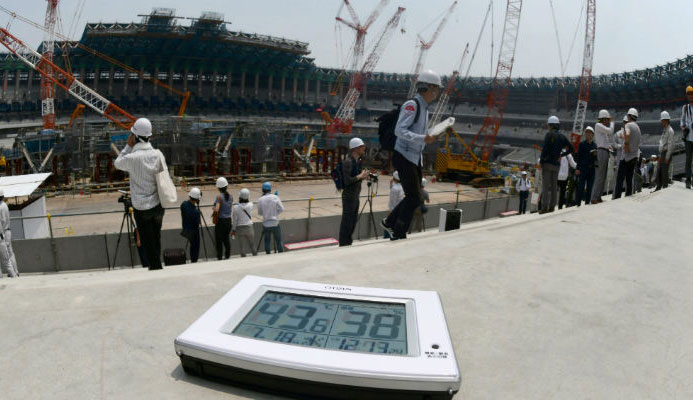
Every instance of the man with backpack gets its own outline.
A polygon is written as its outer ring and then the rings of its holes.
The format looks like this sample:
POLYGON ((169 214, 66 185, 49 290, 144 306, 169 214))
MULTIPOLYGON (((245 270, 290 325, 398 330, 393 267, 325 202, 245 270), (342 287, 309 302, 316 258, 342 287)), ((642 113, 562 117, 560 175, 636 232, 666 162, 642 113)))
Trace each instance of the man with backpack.
POLYGON ((339 246, 348 246, 352 244, 352 236, 357 222, 358 216, 359 198, 362 184, 362 180, 368 176, 368 170, 363 170, 359 173, 359 161, 365 152, 366 148, 365 143, 359 138, 352 138, 349 142, 349 152, 347 156, 341 163, 341 182, 343 211, 340 225, 339 238, 339 246))
MULTIPOLYGON (((416 83, 417 95, 403 104, 399 111, 397 122, 394 128, 394 133, 396 137, 392 159, 395 170, 399 173, 400 181, 405 194, 405 197, 381 223, 384 230, 390 234, 393 240, 405 239, 414 212, 423 202, 421 187, 422 171, 422 153, 425 145, 435 142, 436 137, 427 134, 428 116, 428 105, 438 97, 441 85, 440 75, 428 69, 419 75, 416 83)), ((378 131, 382 140, 383 135, 378 131)))

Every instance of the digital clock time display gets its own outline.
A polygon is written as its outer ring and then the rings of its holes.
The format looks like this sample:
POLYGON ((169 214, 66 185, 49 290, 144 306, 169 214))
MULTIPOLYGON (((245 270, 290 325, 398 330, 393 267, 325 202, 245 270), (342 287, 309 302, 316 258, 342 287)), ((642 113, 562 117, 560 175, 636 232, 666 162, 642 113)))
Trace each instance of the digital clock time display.
POLYGON ((267 341, 304 346, 356 352, 398 355, 407 355, 406 313, 404 304, 349 300, 276 292, 270 291, 264 294, 232 332, 225 333, 267 341))

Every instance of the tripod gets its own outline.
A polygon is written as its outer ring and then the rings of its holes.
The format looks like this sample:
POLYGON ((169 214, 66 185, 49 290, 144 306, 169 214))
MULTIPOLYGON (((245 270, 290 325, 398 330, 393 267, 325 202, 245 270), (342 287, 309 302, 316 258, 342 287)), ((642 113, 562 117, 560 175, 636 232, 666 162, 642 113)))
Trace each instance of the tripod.
POLYGON ((369 214, 368 218, 373 227, 375 234, 376 239, 378 239, 377 227, 375 219, 373 212, 373 199, 377 193, 378 186, 377 188, 378 183, 377 179, 372 179, 369 177, 367 184, 367 199, 360 211, 357 222, 358 235, 357 237, 360 241, 360 221, 365 209, 368 204, 369 208, 369 214), (372 183, 375 182, 375 185, 372 183))
POLYGON ((133 210, 132 205, 128 199, 123 200, 124 208, 124 212, 114 252, 113 263, 109 266, 109 270, 115 268, 119 245, 122 238, 123 231, 123 227, 126 225, 127 232, 128 246, 131 264, 131 267, 134 268, 134 259, 132 250, 133 240, 133 235, 135 234, 136 226, 135 222, 133 218, 133 210))
POLYGON ((216 253, 216 245, 215 240, 210 231, 203 213, 202 212, 199 207, 199 202, 197 208, 202 220, 204 226, 204 230, 202 224, 200 227, 200 239, 202 242, 203 249, 205 254, 205 259, 208 260, 208 256, 204 237, 205 229, 216 253))

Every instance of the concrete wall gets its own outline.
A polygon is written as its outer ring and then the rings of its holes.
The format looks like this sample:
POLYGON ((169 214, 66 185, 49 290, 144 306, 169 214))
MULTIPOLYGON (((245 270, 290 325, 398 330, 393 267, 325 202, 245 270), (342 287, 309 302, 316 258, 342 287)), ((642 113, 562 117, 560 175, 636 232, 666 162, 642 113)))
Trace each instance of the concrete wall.
MULTIPOLYGON (((39 239, 13 240, 13 247, 21 273, 39 273, 94 269, 104 269, 110 266, 127 267, 131 265, 127 234, 120 236, 116 233, 102 235, 74 236, 52 239, 39 239)), ((282 236, 285 244, 329 237, 338 238, 341 215, 281 221, 282 236)), ((463 209, 462 219, 463 223, 496 217, 502 212, 509 210, 517 210, 519 203, 518 197, 505 197, 496 199, 459 203, 457 208, 463 209)), ((382 230, 378 223, 388 212, 374 212, 375 224, 375 232, 367 212, 361 216, 354 235, 354 240, 374 238, 376 233, 382 239, 382 230)), ((214 227, 210 226, 208 230, 204 228, 199 260, 216 259, 214 244, 214 227)), ((162 230, 162 249, 171 248, 185 248, 186 241, 180 234, 180 229, 162 230)), ((425 229, 438 229, 439 208, 453 209, 455 204, 429 204, 429 212, 425 214, 425 229)), ((254 223, 256 246, 260 239, 262 228, 261 223, 254 223)), ((239 240, 231 240, 232 256, 239 255, 239 240)), ((136 249, 132 249, 133 265, 138 266, 139 260, 136 249)), ((264 243, 260 248, 260 252, 264 252, 264 243)))

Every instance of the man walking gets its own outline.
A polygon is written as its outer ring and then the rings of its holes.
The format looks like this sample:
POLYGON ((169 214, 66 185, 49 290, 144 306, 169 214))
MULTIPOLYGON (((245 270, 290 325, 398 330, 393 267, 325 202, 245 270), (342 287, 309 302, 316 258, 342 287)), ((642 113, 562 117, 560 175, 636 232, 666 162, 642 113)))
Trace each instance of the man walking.
POLYGON ((680 122, 681 130, 682 128, 683 139, 685 143, 686 159, 685 163, 686 183, 686 188, 691 189, 691 164, 693 161, 693 86, 688 86, 686 89, 686 96, 688 100, 688 103, 682 107, 682 112, 680 122))
POLYGON ((593 140, 594 138, 594 129, 589 126, 585 130, 585 140, 581 141, 578 148, 576 159, 577 167, 575 173, 577 177, 576 204, 579 208, 583 200, 588 205, 590 202, 590 197, 595 176, 595 161, 598 150, 596 145, 593 140))
MULTIPOLYGON (((14 278, 19 276, 16 260, 13 250, 11 241, 10 220, 10 216, 9 209, 4 199, 4 190, 0 188, 0 261, 2 268, 4 268, 9 277, 14 278)), ((0 269, 0 278, 2 278, 2 272, 0 269)))
POLYGON ((527 206, 528 199, 531 188, 531 183, 527 176, 527 171, 521 171, 521 178, 517 181, 516 185, 516 189, 519 194, 519 214, 525 214, 527 206))
POLYGON ((597 149, 597 165, 595 173, 594 183, 591 194, 591 204, 597 204, 602 202, 601 197, 604 191, 604 187, 607 176, 610 153, 613 149, 612 145, 613 141, 614 124, 611 120, 611 116, 607 110, 600 110, 598 116, 598 122, 595 126, 595 135, 594 139, 597 149))
POLYGON ((129 173, 131 198, 134 210, 134 215, 150 270, 162 269, 161 262, 161 228, 165 210, 160 203, 157 186, 156 175, 164 170, 161 160, 161 153, 153 148, 149 141, 152 134, 152 124, 147 118, 138 118, 132 127, 126 146, 120 153, 114 163, 115 168, 129 173))
POLYGON ((405 239, 415 209, 423 203, 421 188, 422 170, 422 153, 425 145, 435 142, 436 137, 427 134, 428 116, 428 105, 438 97, 441 85, 440 75, 428 69, 419 75, 416 85, 417 95, 402 105, 395 128, 396 141, 392 158, 392 162, 399 175, 405 197, 381 223, 382 228, 395 240, 405 239))
POLYGON ((558 200, 557 184, 560 165, 560 158, 565 147, 570 152, 571 146, 568 140, 564 135, 560 133, 560 122, 557 116, 552 116, 547 120, 549 131, 545 136, 540 159, 542 174, 542 182, 543 186, 542 191, 541 209, 540 214, 549 212, 553 212, 558 200))
POLYGON ((640 129, 636 121, 638 117, 638 111, 634 108, 629 108, 627 115, 627 122, 624 127, 623 131, 622 158, 619 162, 619 166, 616 181, 616 186, 613 197, 615 199, 620 198, 623 190, 623 184, 625 179, 626 191, 626 197, 632 195, 633 187, 633 179, 634 169, 640 157, 640 152, 639 148, 641 139, 641 134, 640 129))
POLYGON ((283 244, 281 234, 281 229, 279 223, 279 216, 284 210, 283 204, 277 195, 271 193, 272 187, 271 182, 263 182, 262 187, 263 195, 257 200, 258 215, 263 217, 263 227, 264 243, 266 254, 271 254, 271 239, 273 235, 277 252, 283 252, 283 244))
POLYGON ((662 128, 662 134, 659 141, 659 149, 660 157, 657 178, 657 185, 655 191, 657 191, 663 188, 667 188, 669 183, 669 174, 670 162, 674 144, 674 132, 670 125, 670 117, 668 111, 662 111, 660 117, 662 128))
POLYGON ((190 243, 190 262, 194 263, 198 262, 200 245, 200 213, 198 206, 202 195, 200 189, 194 186, 189 193, 189 199, 183 202, 180 207, 182 223, 182 231, 181 235, 185 237, 190 243))
POLYGON ((362 184, 362 180, 366 178, 368 174, 367 170, 360 170, 359 162, 366 150, 364 142, 359 138, 352 138, 349 142, 349 153, 342 162, 342 176, 343 180, 342 199, 342 205, 343 211, 340 225, 339 238, 339 246, 348 246, 352 244, 352 236, 357 223, 359 203, 359 198, 362 184))

